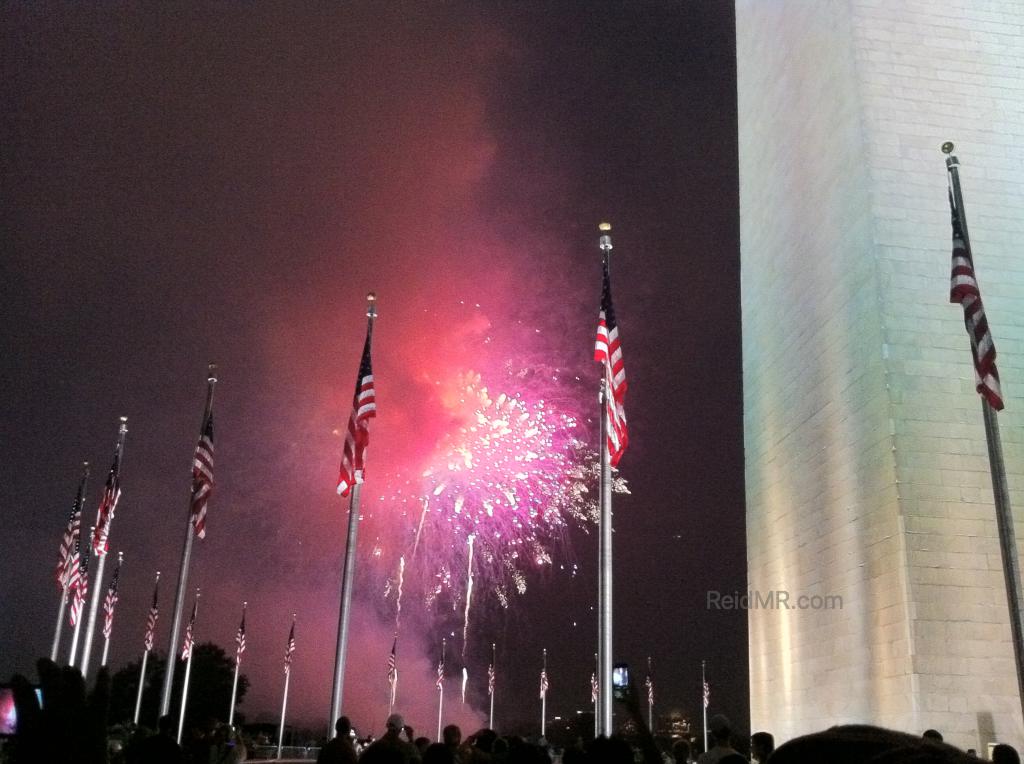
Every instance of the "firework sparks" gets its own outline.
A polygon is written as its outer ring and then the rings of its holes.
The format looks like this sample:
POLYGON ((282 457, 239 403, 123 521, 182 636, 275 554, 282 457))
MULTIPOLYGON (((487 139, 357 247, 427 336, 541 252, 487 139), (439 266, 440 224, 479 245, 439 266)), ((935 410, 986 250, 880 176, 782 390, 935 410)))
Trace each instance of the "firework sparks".
POLYGON ((403 554, 399 561, 399 570, 397 587, 396 606, 396 635, 400 626, 401 609, 405 569, 405 558, 403 554))
POLYGON ((468 553, 467 576, 467 582, 465 600, 465 607, 462 646, 462 654, 465 656, 469 625, 470 609, 472 599, 473 579, 473 556, 475 536, 470 534, 467 541, 469 549, 468 553))
MULTIPOLYGON (((398 557, 398 581, 388 581, 386 596, 396 595, 396 626, 400 611, 403 584, 418 589, 426 606, 438 612, 462 612, 463 654, 468 641, 472 606, 479 604, 481 591, 495 595, 492 601, 506 609, 513 594, 525 594, 529 572, 549 567, 563 546, 569 524, 584 526, 596 521, 596 486, 600 469, 595 450, 587 447, 575 417, 561 412, 542 399, 531 402, 522 396, 491 392, 476 373, 465 373, 438 393, 451 422, 418 478, 389 481, 403 486, 380 498, 388 516, 407 524, 404 530, 390 535, 399 542, 389 553, 398 557)), ((616 490, 625 490, 622 481, 617 481, 616 490)))

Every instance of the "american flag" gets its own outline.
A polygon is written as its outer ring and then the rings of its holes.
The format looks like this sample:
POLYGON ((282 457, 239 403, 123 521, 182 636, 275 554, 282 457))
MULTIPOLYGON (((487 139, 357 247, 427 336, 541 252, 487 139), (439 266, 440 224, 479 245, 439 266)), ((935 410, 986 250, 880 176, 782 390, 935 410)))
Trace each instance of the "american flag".
POLYGON ((647 699, 648 705, 654 705, 654 691, 652 677, 648 674, 645 679, 645 685, 647 692, 647 699))
POLYGON ((710 688, 708 682, 705 680, 703 683, 703 702, 704 708, 708 708, 710 701, 710 688))
POLYGON ((985 313, 974 269, 972 257, 964 238, 962 221, 951 192, 949 198, 952 220, 952 264, 950 302, 962 305, 965 325, 970 338, 975 372, 976 389, 995 410, 1002 410, 1004 406, 996 363, 996 351, 985 313))
POLYGON ((548 678, 546 673, 546 669, 542 669, 540 677, 540 698, 544 699, 549 688, 548 678))
POLYGON ((191 615, 186 628, 181 655, 182 660, 186 660, 190 658, 194 645, 194 628, 197 611, 197 601, 195 601, 193 607, 191 615))
POLYGON ((603 282, 601 304, 595 347, 594 360, 604 364, 605 374, 605 402, 608 420, 607 447, 612 466, 616 466, 625 450, 628 442, 627 424, 624 409, 624 401, 627 388, 619 331, 612 300, 608 257, 606 253, 603 265, 603 282))
POLYGON ((193 465, 193 480, 191 496, 191 519, 195 534, 201 539, 205 538, 205 523, 208 501, 214 487, 213 470, 214 445, 213 436, 213 416, 211 410, 204 423, 194 456, 193 465))
POLYGON ((235 639, 236 643, 236 663, 239 663, 242 654, 245 650, 246 646, 245 623, 246 611, 246 605, 243 605, 243 610, 240 624, 237 631, 235 639))
POLYGON ((119 472, 120 448, 115 453, 98 510, 98 515, 92 541, 93 551, 98 557, 106 554, 109 546, 108 541, 110 526, 121 493, 119 472))
POLYGON ((389 686, 393 693, 398 677, 396 656, 397 638, 395 638, 391 651, 388 656, 387 663, 387 679, 389 686))
POLYGON ((376 416, 374 381, 371 362, 371 338, 368 332, 366 339, 359 369, 351 413, 344 445, 337 490, 341 496, 347 496, 353 485, 363 482, 364 461, 369 439, 369 419, 376 416))
POLYGON ((76 549, 81 527, 81 514, 84 503, 84 497, 88 473, 86 468, 81 479, 77 495, 69 515, 66 527, 60 545, 58 563, 56 567, 56 579, 61 589, 69 587, 73 572, 72 567, 77 568, 78 560, 76 549))
POLYGON ((495 691, 496 679, 495 668, 493 663, 488 665, 487 680, 488 696, 493 696, 495 691))
POLYGON ((147 652, 153 650, 155 635, 155 630, 159 614, 158 603, 158 596, 159 574, 158 572, 154 588, 152 602, 147 619, 145 638, 145 649, 147 652))
POLYGON ((443 690, 444 676, 444 658, 442 657, 437 666, 436 686, 439 691, 443 690))
POLYGON ((284 671, 286 675, 289 674, 293 658, 293 654, 295 650, 295 635, 294 631, 295 627, 295 620, 293 619, 288 638, 284 660, 284 671))
POLYGON ((70 625, 75 626, 81 616, 88 589, 88 571, 90 556, 90 549, 88 539, 83 545, 81 533, 79 534, 74 555, 75 560, 72 564, 71 580, 68 587, 72 590, 71 596, 70 625))
POLYGON ((107 594, 104 599, 103 608, 104 615, 103 634, 104 638, 109 640, 112 632, 114 613, 114 609, 118 599, 118 585, 121 566, 121 560, 119 556, 117 567, 116 566, 109 585, 107 594))
POLYGON ((596 672, 592 672, 591 681, 591 701, 596 704, 599 698, 599 684, 596 676, 596 672))

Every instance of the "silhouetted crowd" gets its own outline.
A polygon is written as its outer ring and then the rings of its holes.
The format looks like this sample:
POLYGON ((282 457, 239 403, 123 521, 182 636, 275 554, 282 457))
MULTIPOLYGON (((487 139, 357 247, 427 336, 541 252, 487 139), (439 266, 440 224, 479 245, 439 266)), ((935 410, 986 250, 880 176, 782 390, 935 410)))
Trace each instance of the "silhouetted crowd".
MULTIPOLYGON (((865 725, 839 726, 790 740, 776 748, 773 734, 762 731, 741 739, 725 715, 710 718, 708 751, 695 752, 687 741, 656 741, 645 721, 633 691, 620 700, 634 732, 628 737, 601 737, 554 749, 543 740, 533 741, 483 728, 465 739, 457 725, 445 727, 440 742, 417 736, 399 713, 388 716, 379 739, 357 737, 347 716, 337 720, 334 737, 320 748, 318 764, 746 764, 791 764, 814 761, 829 764, 886 764, 904 762, 915 764, 976 764, 980 759, 973 750, 964 751, 946 743, 936 729, 916 735, 865 725)), ((45 708, 39 706, 34 688, 24 677, 16 676, 11 683, 18 714, 18 731, 2 750, 0 764, 211 764, 232 764, 249 760, 249 747, 235 728, 212 721, 205 726, 190 728, 182 746, 177 741, 174 719, 164 715, 154 735, 136 729, 123 741, 108 734, 109 675, 101 670, 93 690, 88 693, 79 671, 42 660, 38 663, 45 708)), ((1017 751, 1007 744, 995 745, 991 760, 997 764, 1021 764, 1017 751)))

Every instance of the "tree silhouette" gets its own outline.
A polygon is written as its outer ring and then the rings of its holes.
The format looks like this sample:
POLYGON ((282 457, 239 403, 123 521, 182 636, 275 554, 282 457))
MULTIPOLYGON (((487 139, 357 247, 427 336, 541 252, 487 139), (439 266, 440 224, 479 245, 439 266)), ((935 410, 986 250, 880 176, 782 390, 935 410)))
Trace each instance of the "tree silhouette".
MULTIPOLYGON (((211 718, 226 722, 228 717, 235 660, 213 642, 203 642, 195 645, 190 678, 190 687, 186 713, 186 727, 203 724, 211 718)), ((129 723, 132 718, 136 701, 141 661, 133 661, 113 675, 109 718, 110 724, 129 723)), ((164 657, 154 652, 150 654, 139 722, 143 726, 155 729, 158 718, 159 702, 166 663, 164 657)), ((174 681, 170 714, 177 718, 180 708, 185 666, 184 661, 176 660, 174 681)), ((241 704, 250 685, 246 674, 240 673, 236 701, 241 704)), ((236 721, 243 717, 236 711, 236 721)))

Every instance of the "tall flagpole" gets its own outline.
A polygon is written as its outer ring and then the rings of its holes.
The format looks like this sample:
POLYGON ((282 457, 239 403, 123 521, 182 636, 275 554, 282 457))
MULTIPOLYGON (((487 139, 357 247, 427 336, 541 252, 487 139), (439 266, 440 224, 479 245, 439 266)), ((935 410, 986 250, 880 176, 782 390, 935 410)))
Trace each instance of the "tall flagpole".
POLYGON ((286 655, 285 672, 285 682, 284 686, 278 742, 276 758, 282 759, 283 738, 285 730, 285 722, 290 680, 291 658, 292 650, 294 643, 293 639, 296 615, 293 612, 293 618, 286 655))
POLYGON ((60 643, 63 623, 68 597, 68 589, 67 582, 63 584, 61 593, 56 626, 50 654, 50 660, 56 663, 60 643))
MULTIPOLYGON (((599 636, 600 732, 608 737, 613 733, 612 708, 612 668, 613 664, 612 625, 613 578, 612 572, 612 491, 611 456, 608 445, 609 424, 607 397, 614 394, 607 386, 607 373, 603 375, 600 398, 601 414, 601 463, 599 557, 599 636)), ((609 269, 612 246, 609 233, 611 226, 607 223, 601 223, 598 229, 602 232, 599 245, 609 269)))
MULTIPOLYGON (((980 395, 989 460, 1001 554, 1008 603, 1009 615, 1020 701, 1024 713, 1024 621, 1021 616, 1024 609, 1021 587, 1021 575, 1017 544, 1000 435, 997 413, 985 395, 980 395)), ((966 251, 973 261, 959 178, 959 163, 957 157, 951 153, 955 146, 949 141, 942 146, 951 183, 953 199, 962 233, 966 251)))
MULTIPOLYGON (((69 592, 69 577, 65 566, 57 620, 50 656, 51 661, 56 662, 62 633, 63 623, 69 592)), ((89 461, 84 461, 83 466, 83 471, 73 512, 78 514, 78 525, 77 534, 81 535, 81 511, 84 506, 84 501, 89 472, 89 461)), ((74 537, 70 542, 72 546, 68 551, 69 556, 73 553, 74 537)))
POLYGON ((705 669, 705 661, 701 660, 702 674, 702 698, 703 720, 703 733, 704 751, 708 752, 708 733, 707 712, 709 704, 709 688, 706 680, 705 669))
MULTIPOLYGON (((351 492, 348 527, 343 569, 341 597, 339 615, 331 709, 328 727, 328 737, 333 736, 335 721, 340 717, 341 703, 343 695, 344 677, 351 610, 351 604, 355 575, 358 524, 360 515, 361 480, 357 480, 351 488, 351 492)), ((377 313, 375 292, 367 294, 367 323, 366 346, 370 347, 374 322, 377 313)))
POLYGON ((143 696, 148 659, 150 650, 146 649, 144 651, 141 663, 139 682, 135 707, 133 715, 133 725, 137 726, 139 721, 143 696))
POLYGON ((491 669, 488 678, 488 686, 490 698, 489 723, 489 729, 494 730, 494 711, 496 684, 496 643, 492 643, 492 654, 491 669))
MULTIPOLYGON (((109 619, 112 628, 112 623, 114 602, 110 603, 111 611, 109 615, 105 612, 105 625, 103 630, 104 640, 104 646, 100 663, 101 668, 107 666, 110 643, 110 637, 111 631, 107 624, 107 619, 109 619)), ((121 567, 123 563, 123 552, 119 550, 117 565, 111 585, 112 589, 108 590, 108 596, 113 592, 116 601, 116 587, 121 567)))
MULTIPOLYGON (((177 741, 180 746, 183 733, 183 729, 186 711, 190 680, 190 672, 195 649, 194 630, 190 637, 189 652, 187 657, 182 690, 179 715, 179 722, 177 734, 177 741)), ((168 657, 168 664, 165 672, 173 674, 174 670, 174 663, 176 652, 171 652, 168 657)), ((200 596, 200 591, 197 587, 195 598, 193 612, 193 618, 197 614, 198 600, 200 596)))
MULTIPOLYGON (((91 539, 95 530, 95 526, 90 526, 88 540, 82 545, 80 536, 79 550, 80 558, 79 564, 81 572, 80 575, 85 576, 85 582, 88 587, 88 564, 89 560, 91 539), (81 568, 84 562, 85 568, 81 568)), ((77 618, 73 632, 72 640, 69 653, 68 666, 73 667, 75 666, 84 614, 80 611, 77 618)), ((74 605, 72 605, 72 615, 74 615, 74 605)))
POLYGON ((233 680, 231 698, 231 703, 229 713, 228 725, 232 727, 235 710, 240 664, 240 657, 244 643, 244 627, 247 602, 243 602, 242 624, 240 628, 239 636, 235 639, 241 640, 236 648, 236 655, 233 680))
POLYGON ((652 733, 654 729, 653 720, 653 687, 651 673, 651 657, 648 655, 647 662, 647 676, 646 685, 648 704, 648 726, 652 733))
POLYGON ((595 738, 599 736, 601 726, 600 722, 599 709, 600 685, 596 672, 599 666, 599 653, 594 653, 595 663, 595 672, 592 676, 591 688, 592 694, 592 701, 594 712, 594 734, 595 738))
MULTIPOLYGON (((89 667, 98 609, 100 592, 102 585, 107 554, 106 537, 104 543, 97 549, 95 545, 93 550, 98 560, 94 584, 91 596, 89 612, 83 646, 80 667, 83 678, 88 678, 89 667)), ((127 429, 127 417, 120 417, 119 436, 115 456, 115 465, 119 477, 127 429)), ((97 527, 102 527, 102 523, 106 524, 106 533, 108 537, 113 517, 113 510, 107 519, 98 516, 97 527)))
POLYGON ((546 734, 546 700, 547 686, 546 663, 546 647, 543 651, 542 677, 540 698, 541 700, 541 739, 545 738, 546 734))
MULTIPOLYGON (((161 693, 159 717, 169 714, 174 674, 170 665, 172 658, 176 653, 182 615, 194 534, 192 519, 193 496, 190 491, 186 525, 186 534, 177 584, 174 607, 172 613, 171 626, 168 645, 168 669, 165 673, 161 693)), ((205 428, 212 412, 214 389, 217 382, 216 365, 211 363, 208 367, 207 390, 204 414, 201 427, 205 428)))
POLYGON ((438 672, 437 685, 439 693, 438 715, 437 734, 436 742, 441 742, 442 738, 442 722, 443 700, 444 693, 443 690, 443 676, 445 656, 446 641, 443 637, 442 642, 442 654, 441 661, 438 668, 438 672))
MULTIPOLYGON (((144 651, 140 671, 140 675, 135 708, 133 718, 133 724, 138 725, 141 709, 148 658, 152 648, 152 629, 155 629, 157 606, 158 589, 161 572, 157 571, 154 587, 153 603, 147 619, 147 632, 144 644, 144 651)), ((170 666, 166 669, 170 671, 170 666)))
POLYGON ((396 697, 398 676, 397 665, 397 630, 394 636, 392 651, 389 656, 388 678, 389 692, 389 715, 393 713, 396 697))

